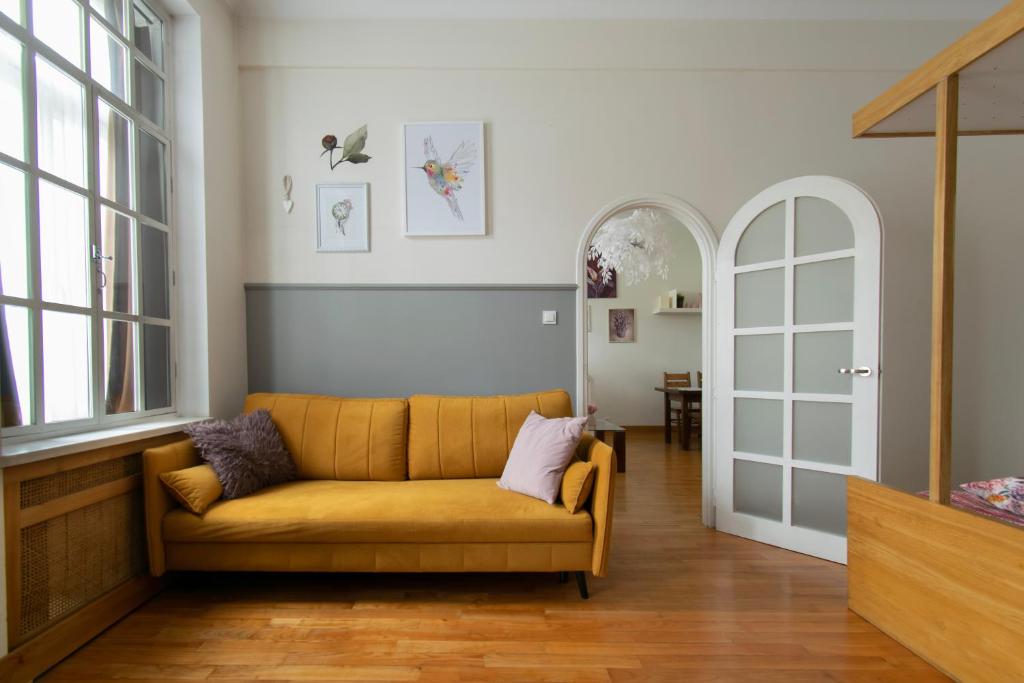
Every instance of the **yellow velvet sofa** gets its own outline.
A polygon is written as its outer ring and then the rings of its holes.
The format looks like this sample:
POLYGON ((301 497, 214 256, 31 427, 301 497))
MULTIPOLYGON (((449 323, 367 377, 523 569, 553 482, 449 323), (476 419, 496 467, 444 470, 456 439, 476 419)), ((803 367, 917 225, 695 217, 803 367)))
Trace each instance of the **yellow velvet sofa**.
POLYGON ((359 572, 561 572, 577 572, 581 593, 587 597, 583 571, 606 575, 612 522, 616 456, 610 447, 585 433, 577 454, 595 465, 594 488, 584 508, 572 514, 561 502, 553 505, 496 486, 520 426, 532 409, 547 417, 571 416, 571 400, 564 390, 515 396, 479 397, 414 396, 408 399, 361 399, 306 395, 257 393, 247 396, 244 410, 268 409, 298 467, 299 480, 264 489, 244 498, 216 501, 200 516, 181 507, 160 482, 160 474, 201 464, 190 438, 146 451, 143 455, 146 523, 151 574, 159 576, 169 570, 359 572))

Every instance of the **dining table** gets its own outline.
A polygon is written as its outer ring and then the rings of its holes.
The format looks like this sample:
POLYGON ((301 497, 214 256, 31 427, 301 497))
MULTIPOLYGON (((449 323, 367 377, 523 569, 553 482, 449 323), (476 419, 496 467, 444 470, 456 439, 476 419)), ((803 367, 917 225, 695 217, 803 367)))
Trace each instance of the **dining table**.
POLYGON ((681 447, 685 449, 689 444, 691 433, 691 421, 690 417, 693 404, 702 402, 702 387, 668 387, 660 386, 654 389, 664 394, 664 434, 665 442, 670 444, 672 440, 671 415, 671 400, 678 400, 682 406, 682 440, 681 447))

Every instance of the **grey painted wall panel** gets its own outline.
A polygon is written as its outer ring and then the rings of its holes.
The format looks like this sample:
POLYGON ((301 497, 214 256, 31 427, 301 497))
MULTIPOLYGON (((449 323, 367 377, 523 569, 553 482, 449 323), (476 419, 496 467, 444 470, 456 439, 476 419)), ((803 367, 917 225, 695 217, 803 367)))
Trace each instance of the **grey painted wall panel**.
POLYGON ((253 285, 246 288, 249 391, 295 392, 350 396, 405 396, 415 393, 470 394, 517 393, 562 387, 575 394, 575 287, 562 285, 527 287, 388 286, 384 287, 295 286, 253 285), (541 325, 542 310, 558 310, 558 325, 541 325))

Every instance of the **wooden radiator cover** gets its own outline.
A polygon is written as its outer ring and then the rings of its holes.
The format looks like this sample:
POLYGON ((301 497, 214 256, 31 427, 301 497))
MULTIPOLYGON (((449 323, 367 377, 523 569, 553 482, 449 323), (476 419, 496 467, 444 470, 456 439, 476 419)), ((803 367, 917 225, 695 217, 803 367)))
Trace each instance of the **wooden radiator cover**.
POLYGON ((4 523, 7 581, 8 638, 11 654, 0 663, 0 678, 18 671, 17 681, 44 671, 125 614, 154 591, 157 584, 148 577, 142 482, 142 450, 182 438, 178 433, 4 469, 4 523))

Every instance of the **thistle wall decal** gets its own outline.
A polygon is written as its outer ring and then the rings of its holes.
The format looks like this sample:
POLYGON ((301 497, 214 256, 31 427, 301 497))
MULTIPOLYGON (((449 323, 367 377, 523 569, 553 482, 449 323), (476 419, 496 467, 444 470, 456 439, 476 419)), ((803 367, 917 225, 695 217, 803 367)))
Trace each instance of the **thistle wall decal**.
POLYGON ((345 139, 340 150, 341 156, 336 162, 333 156, 338 149, 338 138, 334 135, 330 134, 323 136, 321 144, 324 149, 320 156, 329 153, 329 162, 332 170, 345 161, 355 164, 367 163, 372 158, 363 152, 367 137, 367 125, 363 126, 348 135, 345 139))

